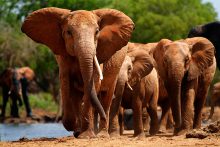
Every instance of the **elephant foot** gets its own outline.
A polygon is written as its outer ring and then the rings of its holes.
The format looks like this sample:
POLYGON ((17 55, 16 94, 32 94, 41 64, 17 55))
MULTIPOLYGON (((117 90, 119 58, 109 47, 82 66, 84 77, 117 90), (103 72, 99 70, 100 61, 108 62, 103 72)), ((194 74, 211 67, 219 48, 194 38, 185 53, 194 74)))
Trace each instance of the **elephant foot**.
POLYGON ((110 138, 109 134, 107 130, 101 130, 97 135, 98 138, 110 138))
POLYGON ((166 128, 163 126, 161 126, 158 132, 158 133, 162 134, 166 133, 166 128))
POLYGON ((116 131, 111 132, 110 135, 111 138, 116 138, 120 137, 119 131, 116 130, 116 131))
POLYGON ((156 135, 158 132, 158 128, 156 127, 157 128, 153 128, 151 127, 149 131, 149 134, 152 135, 156 135))
MULTIPOLYGON (((79 139, 91 139, 91 138, 96 138, 96 135, 95 135, 94 131, 91 130, 91 129, 86 130, 86 131, 82 132, 81 134, 78 134, 78 137, 77 138, 79 138, 79 139)), ((75 136, 75 133, 74 136, 75 136)), ((76 132, 77 133, 77 132, 76 132)), ((77 134, 76 134, 77 135, 77 134)))
POLYGON ((185 129, 175 128, 174 131, 173 135, 177 136, 184 135, 189 131, 189 129, 185 129))
POLYGON ((143 132, 139 134, 134 134, 134 137, 138 140, 143 140, 145 137, 145 133, 143 132))

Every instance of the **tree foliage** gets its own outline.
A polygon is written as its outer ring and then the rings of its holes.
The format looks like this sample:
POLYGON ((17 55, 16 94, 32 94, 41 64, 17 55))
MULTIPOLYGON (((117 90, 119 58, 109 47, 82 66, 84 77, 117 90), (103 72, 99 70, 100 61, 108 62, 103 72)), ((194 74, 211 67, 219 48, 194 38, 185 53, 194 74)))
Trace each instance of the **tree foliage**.
POLYGON ((35 10, 46 7, 57 7, 75 10, 83 9, 90 10, 101 8, 114 8, 122 11, 129 16, 130 16, 135 23, 136 28, 133 34, 132 39, 133 42, 140 42, 145 43, 158 41, 163 38, 173 39, 173 40, 185 38, 189 30, 193 26, 216 20, 217 15, 211 3, 202 3, 202 0, 128 0, 15 0, 5 1, 4 0, 0 2, 0 56, 0 71, 9 66, 13 67, 26 66, 30 66, 35 70, 40 86, 46 91, 58 83, 56 79, 58 79, 58 68, 52 52, 45 46, 35 43, 23 34, 21 33, 20 28, 22 22, 29 13, 35 10))

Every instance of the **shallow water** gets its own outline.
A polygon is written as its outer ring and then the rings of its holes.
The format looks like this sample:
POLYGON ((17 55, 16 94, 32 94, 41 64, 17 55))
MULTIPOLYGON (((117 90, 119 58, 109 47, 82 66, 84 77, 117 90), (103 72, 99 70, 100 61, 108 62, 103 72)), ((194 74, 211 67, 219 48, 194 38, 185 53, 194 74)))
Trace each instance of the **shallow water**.
POLYGON ((36 124, 0 124, 0 141, 16 141, 23 137, 26 138, 30 139, 42 137, 52 138, 55 137, 61 137, 68 136, 72 135, 72 132, 70 132, 66 131, 62 124, 58 123, 49 123, 43 124, 40 123, 36 124))

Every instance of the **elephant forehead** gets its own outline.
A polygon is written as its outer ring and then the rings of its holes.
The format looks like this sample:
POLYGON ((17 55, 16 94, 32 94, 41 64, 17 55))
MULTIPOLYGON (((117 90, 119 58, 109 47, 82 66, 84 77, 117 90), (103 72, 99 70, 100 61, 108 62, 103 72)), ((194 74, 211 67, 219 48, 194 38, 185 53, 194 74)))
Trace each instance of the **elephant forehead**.
POLYGON ((92 13, 89 11, 82 10, 78 10, 78 11, 71 12, 65 19, 66 23, 72 25, 80 26, 81 25, 87 25, 96 24, 97 22, 96 16, 92 13))
POLYGON ((188 44, 187 44, 183 42, 172 42, 174 43, 170 43, 168 46, 168 50, 173 53, 175 54, 179 54, 184 55, 188 54, 189 50, 189 48, 188 44))

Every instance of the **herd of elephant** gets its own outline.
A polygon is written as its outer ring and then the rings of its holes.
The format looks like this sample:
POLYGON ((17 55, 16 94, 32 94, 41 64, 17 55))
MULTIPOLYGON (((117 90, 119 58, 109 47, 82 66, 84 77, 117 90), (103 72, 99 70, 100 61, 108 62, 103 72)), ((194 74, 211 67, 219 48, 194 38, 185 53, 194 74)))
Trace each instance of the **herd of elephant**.
POLYGON ((174 125, 174 135, 180 135, 191 129, 201 127, 201 115, 208 91, 216 69, 216 56, 218 64, 220 57, 220 40, 219 36, 220 28, 220 23, 216 22, 201 26, 197 26, 190 31, 188 38, 174 41, 167 39, 162 39, 158 42, 145 44, 128 42, 131 37, 135 26, 132 20, 124 13, 114 9, 99 9, 91 11, 82 10, 72 11, 65 9, 49 7, 32 12, 25 20, 22 26, 21 31, 35 41, 46 45, 51 49, 54 54, 59 67, 59 73, 63 111, 62 122, 67 131, 73 131, 74 136, 80 138, 86 138, 118 136, 120 131, 118 118, 121 107, 125 109, 130 108, 133 110, 133 120, 134 136, 141 138, 145 136, 143 127, 142 116, 144 107, 151 118, 149 134, 153 135, 157 133, 159 129, 164 127, 168 115, 172 113, 174 125), (161 105, 162 113, 160 124, 157 114, 157 105, 161 105), (99 131, 94 131, 97 126, 99 131))

